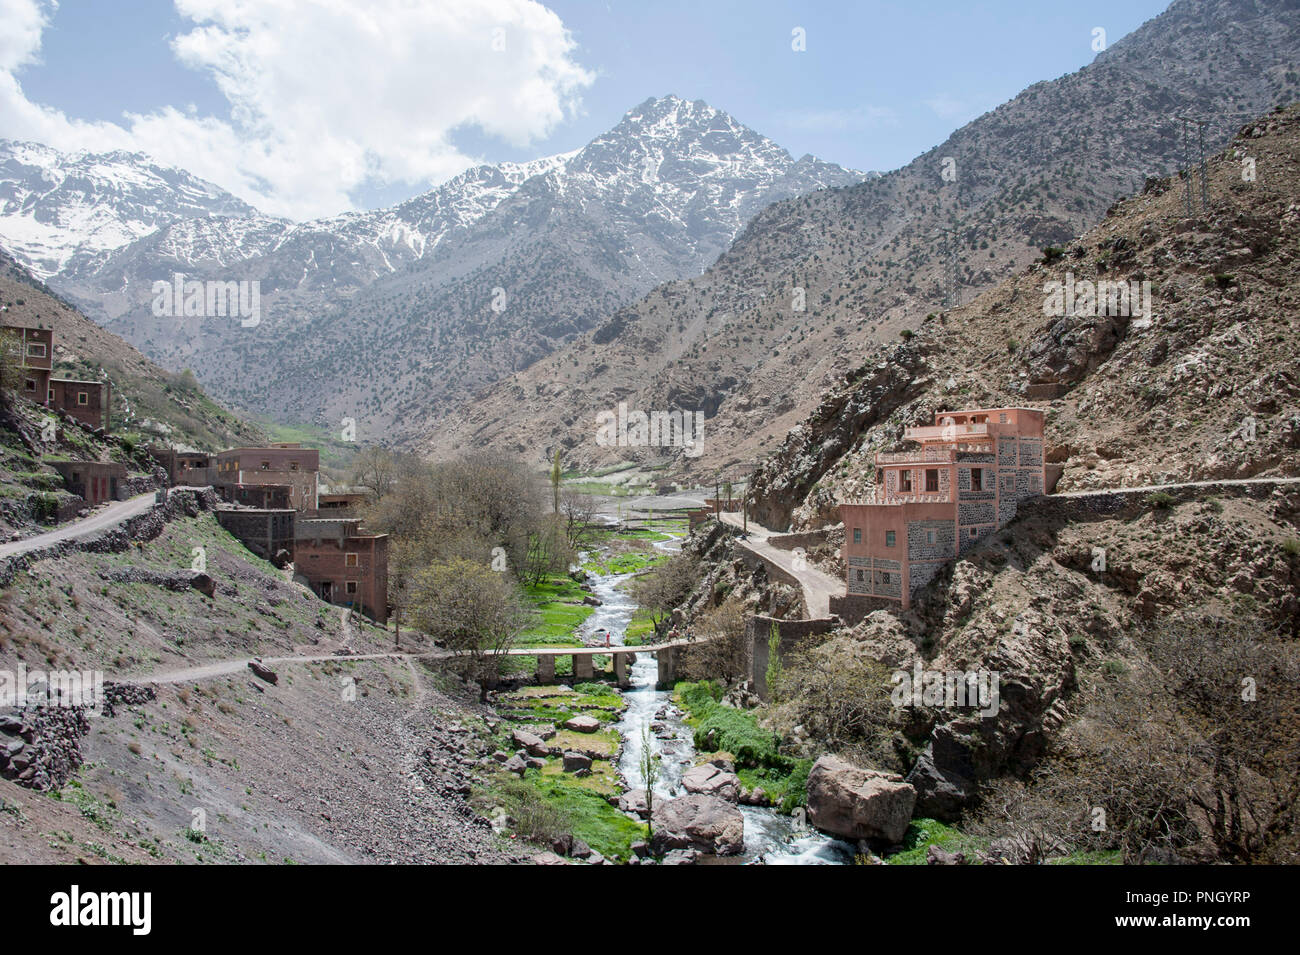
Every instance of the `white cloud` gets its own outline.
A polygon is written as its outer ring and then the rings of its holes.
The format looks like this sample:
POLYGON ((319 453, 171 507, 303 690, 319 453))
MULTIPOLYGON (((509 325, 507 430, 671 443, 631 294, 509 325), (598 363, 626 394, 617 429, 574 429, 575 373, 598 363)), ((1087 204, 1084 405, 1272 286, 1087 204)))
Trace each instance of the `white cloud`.
POLYGON ((192 108, 162 107, 148 114, 128 114, 122 124, 82 122, 26 99, 17 76, 39 58, 40 37, 54 6, 41 0, 0 0, 0 18, 6 25, 0 44, 0 127, 6 137, 47 143, 59 149, 136 149, 211 180, 267 212, 305 219, 351 209, 350 192, 366 182, 432 184, 453 176, 475 162, 450 142, 456 130, 471 127, 516 146, 542 139, 577 108, 578 98, 594 77, 575 60, 576 45, 558 16, 534 0, 176 0, 177 10, 195 26, 172 41, 172 53, 186 66, 211 75, 230 105, 229 117, 195 115, 192 108))

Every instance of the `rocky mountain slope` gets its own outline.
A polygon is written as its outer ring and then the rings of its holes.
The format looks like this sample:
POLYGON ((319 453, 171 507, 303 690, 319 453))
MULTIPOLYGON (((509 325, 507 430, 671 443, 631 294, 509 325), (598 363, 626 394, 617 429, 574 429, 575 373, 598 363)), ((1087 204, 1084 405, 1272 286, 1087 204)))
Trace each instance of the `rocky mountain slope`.
MULTIPOLYGON (((794 751, 813 757, 829 748, 906 777, 917 793, 916 814, 960 821, 1012 839, 1004 848, 1013 862, 1084 850, 1122 850, 1127 861, 1296 861, 1295 796, 1294 693, 1274 693, 1260 709, 1240 708, 1242 673, 1262 672, 1275 691, 1294 682, 1300 614, 1300 357, 1300 288, 1295 237, 1300 209, 1300 105, 1248 123, 1209 167, 1210 209, 1186 216, 1184 179, 1151 180, 1141 195, 1116 204, 1103 222, 966 306, 938 314, 902 344, 881 348, 829 393, 754 476, 754 517, 770 526, 823 531, 828 545, 810 548, 828 571, 842 578, 836 503, 861 497, 874 478, 874 454, 902 448, 902 430, 946 409, 1027 405, 1047 411, 1048 459, 1062 466, 1059 491, 1136 490, 1042 498, 1024 505, 1015 520, 952 563, 916 596, 910 611, 877 610, 785 662, 804 674, 830 666, 883 714, 869 734, 826 730, 832 719, 786 698, 771 717, 794 751), (944 705, 889 706, 888 674, 917 667, 937 673, 994 672, 1000 675, 1000 707, 991 717, 944 705), (1151 308, 1138 315, 1048 314, 1053 285, 1075 280, 1151 282, 1151 308), (1103 808, 1111 828, 1090 828, 1091 806, 1103 808), (1151 483, 1210 482, 1152 494, 1151 483), (1215 799, 1236 813, 1236 822, 1214 812, 1215 799), (1026 396, 1038 388, 1058 393, 1044 402, 1026 396), (1235 478, 1293 480, 1232 484, 1235 478)), ((718 591, 764 596, 764 584, 715 531, 691 542, 710 564, 696 599, 705 606, 718 591)))
POLYGON ((104 714, 80 717, 72 708, 30 708, 0 719, 0 862, 302 863, 307 862, 505 862, 513 856, 466 804, 471 767, 486 711, 444 694, 447 682, 415 660, 385 659, 333 660, 335 652, 380 653, 393 649, 392 635, 365 622, 352 622, 227 534, 211 516, 212 494, 173 493, 165 520, 155 511, 135 533, 36 562, 12 575, 0 596, 0 667, 100 671, 108 684, 199 668, 198 677, 113 690, 104 714), (315 662, 277 663, 275 685, 255 678, 242 660, 296 655, 317 656, 315 662), (187 584, 193 547, 204 547, 212 596, 187 584), (203 676, 202 669, 234 659, 237 667, 203 676))
POLYGON ((89 262, 74 258, 49 281, 169 368, 194 367, 216 394, 247 409, 332 426, 342 417, 356 418, 361 435, 391 440, 420 433, 443 409, 564 344, 663 281, 699 273, 723 252, 755 213, 772 201, 858 181, 862 175, 809 157, 796 160, 777 145, 706 104, 670 96, 644 101, 611 130, 576 152, 528 163, 478 167, 439 188, 389 209, 297 224, 253 214, 178 218, 128 244, 106 250, 89 262), (222 319, 159 319, 151 311, 153 283, 176 272, 194 280, 255 280, 261 282, 263 322, 255 329, 222 319))
POLYGON ((106 375, 112 386, 112 430, 141 438, 212 450, 264 439, 262 432, 209 400, 192 375, 172 374, 156 365, 128 343, 94 323, 5 253, 0 252, 0 324, 22 324, 54 328, 54 374, 96 380, 106 375))
POLYGON ((255 210, 219 188, 178 168, 160 166, 140 153, 63 153, 40 144, 0 140, 0 236, 9 253, 40 277, 82 274, 97 259, 169 224, 186 220, 250 216, 255 210))
POLYGON ((863 183, 774 204, 760 213, 717 264, 698 278, 665 284, 562 350, 518 373, 447 418, 431 423, 421 447, 436 454, 479 444, 509 448, 541 460, 559 445, 575 467, 597 467, 629 452, 604 448, 596 441, 596 415, 626 401, 632 410, 702 410, 707 417, 702 456, 670 458, 675 469, 697 474, 730 465, 744 467, 777 447, 786 432, 806 418, 826 390, 878 348, 943 308, 950 271, 946 229, 954 230, 953 248, 965 299, 1029 265, 1048 246, 1065 242, 1099 220, 1117 197, 1139 193, 1147 177, 1180 167, 1183 154, 1180 114, 1206 118, 1209 148, 1218 149, 1242 123, 1300 91, 1300 19, 1292 2, 1255 3, 1251 0, 1180 0, 1075 73, 1033 86, 901 169, 863 183))
POLYGON ((1300 221, 1300 108, 1290 107, 1247 125, 1209 165, 1210 209, 1185 215, 1185 181, 1176 176, 1150 182, 1142 194, 1116 204, 1102 223, 966 306, 934 315, 912 338, 880 349, 827 394, 806 421, 800 423, 755 476, 753 492, 757 517, 771 527, 812 528, 836 521, 836 502, 862 496, 874 478, 874 453, 898 448, 904 427, 930 421, 938 409, 1026 405, 1047 410, 1048 460, 1064 468, 1057 491, 1146 486, 1157 483, 1300 474, 1300 303, 1293 233, 1300 221), (1150 315, 1047 315, 1052 283, 1072 278, 1077 283, 1104 280, 1150 282, 1150 315), (1047 402, 1026 398, 1037 384, 1061 394, 1047 402), (1254 181, 1242 180, 1246 168, 1254 169, 1254 181))

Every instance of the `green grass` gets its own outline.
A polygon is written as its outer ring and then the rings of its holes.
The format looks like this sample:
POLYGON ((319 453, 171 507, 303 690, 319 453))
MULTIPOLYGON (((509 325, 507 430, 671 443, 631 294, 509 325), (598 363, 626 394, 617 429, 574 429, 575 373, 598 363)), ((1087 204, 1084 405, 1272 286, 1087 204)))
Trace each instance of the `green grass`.
POLYGON ((791 761, 777 753, 778 740, 775 734, 758 726, 757 718, 754 712, 721 705, 722 689, 710 680, 697 683, 678 683, 675 690, 675 698, 688 714, 687 723, 693 728, 696 748, 701 752, 725 751, 734 755, 738 764, 750 767, 770 766, 790 768, 791 761), (707 738, 710 730, 714 731, 715 746, 707 746, 707 738))
POLYGON ((887 864, 900 865, 928 865, 926 856, 929 845, 936 845, 944 851, 965 853, 969 861, 974 861, 976 852, 987 848, 987 841, 969 835, 936 820, 927 818, 921 818, 912 820, 902 842, 903 850, 886 858, 887 864))
POLYGON ((586 594, 578 584, 566 575, 552 575, 538 584, 524 586, 524 592, 538 613, 537 620, 516 640, 516 645, 522 647, 549 646, 579 646, 573 632, 594 612, 594 607, 581 603, 586 594))
POLYGON ((664 553, 625 552, 617 554, 604 554, 586 561, 582 566, 584 570, 594 574, 602 575, 634 573, 643 570, 663 561, 668 555, 664 553))

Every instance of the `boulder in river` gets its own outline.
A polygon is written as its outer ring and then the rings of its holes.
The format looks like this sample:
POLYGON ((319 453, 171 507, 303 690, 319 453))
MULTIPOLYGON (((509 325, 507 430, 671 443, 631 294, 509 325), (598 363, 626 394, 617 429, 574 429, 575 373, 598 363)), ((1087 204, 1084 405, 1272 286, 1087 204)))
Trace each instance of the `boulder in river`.
POLYGON ((744 817, 736 806, 719 798, 699 793, 654 803, 653 821, 654 825, 653 846, 657 852, 664 853, 677 849, 690 849, 720 855, 733 855, 741 853, 744 847, 744 817))
POLYGON ((737 802, 740 794, 740 781, 734 772, 729 772, 711 762, 687 770, 682 777, 682 784, 688 793, 694 793, 715 796, 730 802, 737 802))
POLYGON ((901 841, 911 820, 916 798, 916 791, 898 775, 860 768, 834 756, 828 755, 819 758, 809 773, 807 784, 807 805, 809 820, 819 830, 850 840, 865 839, 895 844, 901 841))
POLYGON ((647 794, 645 789, 633 789, 619 796, 618 807, 621 811, 635 814, 644 818, 647 814, 647 794))

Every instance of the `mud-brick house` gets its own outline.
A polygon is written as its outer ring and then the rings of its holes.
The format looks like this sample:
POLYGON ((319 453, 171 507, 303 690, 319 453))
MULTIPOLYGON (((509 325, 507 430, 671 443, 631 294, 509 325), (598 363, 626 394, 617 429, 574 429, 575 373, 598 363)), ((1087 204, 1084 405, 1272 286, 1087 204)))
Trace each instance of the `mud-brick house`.
POLYGON ((48 406, 67 414, 91 428, 98 428, 107 431, 111 430, 111 385, 106 381, 91 381, 50 377, 48 385, 48 406))
POLYGON ((109 462, 67 461, 48 462, 61 476, 68 491, 81 497, 91 507, 107 501, 124 499, 126 492, 126 468, 122 464, 109 462))
POLYGON ((1015 518, 1020 502, 1044 493, 1044 412, 1026 408, 998 408, 936 413, 934 425, 907 428, 903 438, 919 445, 915 450, 876 454, 876 480, 872 494, 863 500, 840 503, 845 536, 843 555, 847 573, 845 598, 832 598, 831 611, 854 619, 878 600, 895 602, 908 609, 913 594, 931 580, 947 563, 968 550, 985 536, 1015 518))
POLYGON ((318 505, 318 491, 319 451, 296 443, 278 443, 263 447, 237 448, 219 452, 216 456, 216 484, 223 497, 231 499, 225 488, 232 486, 281 485, 290 487, 290 506, 299 511, 314 511, 318 505))
POLYGON ((215 511, 216 519, 221 526, 244 544, 249 550, 279 567, 283 567, 292 560, 294 547, 295 511, 288 508, 223 508, 215 511))
POLYGON ((0 329, 1 334, 11 339, 23 380, 21 391, 26 398, 44 405, 48 399, 49 386, 53 365, 53 330, 34 325, 14 324, 4 324, 0 329))
POLYGON ((388 615, 388 540, 387 536, 364 533, 359 519, 300 519, 295 522, 294 558, 295 576, 325 601, 360 611, 380 623, 385 623, 388 615))
POLYGON ((169 482, 172 486, 208 486, 215 483, 215 469, 211 455, 206 452, 196 451, 184 451, 163 445, 149 445, 144 449, 167 471, 169 482))

